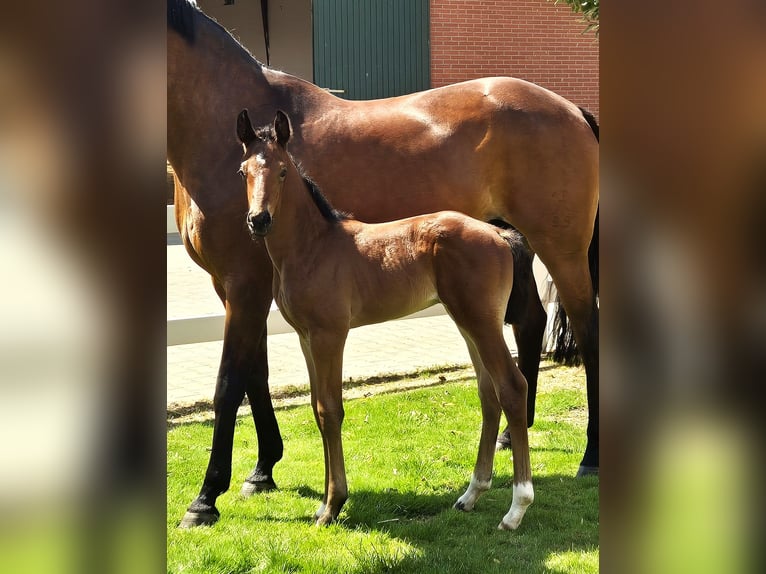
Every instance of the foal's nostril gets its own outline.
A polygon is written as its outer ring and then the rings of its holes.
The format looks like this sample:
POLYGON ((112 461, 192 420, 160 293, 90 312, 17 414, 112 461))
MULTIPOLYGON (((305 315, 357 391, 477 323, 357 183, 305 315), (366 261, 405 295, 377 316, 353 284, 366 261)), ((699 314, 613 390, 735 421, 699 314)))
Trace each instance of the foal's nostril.
POLYGON ((264 211, 256 214, 250 212, 247 217, 247 223, 251 233, 258 235, 264 235, 268 232, 272 222, 271 214, 267 211, 264 211))

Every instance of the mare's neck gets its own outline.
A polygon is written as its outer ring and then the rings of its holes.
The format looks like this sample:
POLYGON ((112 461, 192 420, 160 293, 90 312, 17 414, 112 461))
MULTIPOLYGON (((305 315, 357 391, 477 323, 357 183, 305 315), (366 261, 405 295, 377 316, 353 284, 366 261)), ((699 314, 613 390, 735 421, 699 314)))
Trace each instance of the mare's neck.
POLYGON ((267 97, 262 73, 257 62, 210 20, 198 13, 195 17, 195 36, 192 43, 173 30, 168 29, 167 114, 167 152, 169 161, 183 182, 185 176, 191 176, 198 167, 209 167, 209 159, 218 157, 223 153, 234 158, 241 156, 241 149, 235 137, 233 127, 238 103, 248 91, 255 97, 267 97))
POLYGON ((274 220, 270 231, 265 237, 267 249, 275 267, 280 274, 288 267, 299 260, 303 266, 307 260, 313 266, 313 256, 323 248, 330 235, 335 231, 340 232, 340 222, 332 221, 323 216, 311 196, 306 183, 296 168, 291 164, 284 184, 278 212, 274 214, 274 220))
POLYGON ((222 27, 199 11, 194 16, 194 39, 190 42, 175 30, 168 28, 167 47, 168 58, 167 67, 167 152, 169 161, 185 186, 205 187, 221 185, 219 170, 210 169, 211 165, 231 166, 231 176, 236 178, 236 168, 241 160, 242 150, 234 131, 235 119, 241 110, 247 108, 255 125, 264 125, 273 120, 275 109, 281 109, 289 114, 295 125, 300 125, 329 94, 307 82, 295 77, 263 67, 222 27))

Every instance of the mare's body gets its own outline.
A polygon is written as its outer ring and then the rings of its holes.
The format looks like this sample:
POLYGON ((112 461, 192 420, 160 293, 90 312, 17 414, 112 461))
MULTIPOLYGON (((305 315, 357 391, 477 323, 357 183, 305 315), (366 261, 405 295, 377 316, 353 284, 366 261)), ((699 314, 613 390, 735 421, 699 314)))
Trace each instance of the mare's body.
MULTIPOLYGON (((487 78, 395 98, 366 102, 344 101, 305 81, 262 66, 221 27, 184 0, 168 0, 168 159, 175 172, 177 223, 189 255, 211 275, 226 312, 223 348, 214 401, 215 420, 210 460, 200 493, 190 507, 185 525, 211 523, 219 517, 214 500, 230 486, 234 427, 237 409, 247 393, 255 421, 258 438, 258 463, 242 489, 245 493, 274 487, 272 472, 284 450, 269 394, 265 327, 272 296, 272 267, 262 242, 252 242, 241 217, 247 206, 235 170, 241 159, 241 147, 227 119, 247 107, 256 124, 268 124, 278 108, 288 112, 298 133, 290 146, 337 207, 351 212, 362 221, 379 222, 450 208, 481 220, 506 222, 521 231, 551 273, 581 349, 587 375, 589 410, 588 444, 580 469, 593 470, 598 468, 598 329, 596 300, 587 260, 598 203, 598 143, 591 126, 592 118, 565 99, 534 84, 510 78, 487 78)), ((546 317, 538 298, 530 296, 527 311, 513 326, 519 349, 519 366, 529 382, 528 423, 532 421, 538 364, 546 317)))

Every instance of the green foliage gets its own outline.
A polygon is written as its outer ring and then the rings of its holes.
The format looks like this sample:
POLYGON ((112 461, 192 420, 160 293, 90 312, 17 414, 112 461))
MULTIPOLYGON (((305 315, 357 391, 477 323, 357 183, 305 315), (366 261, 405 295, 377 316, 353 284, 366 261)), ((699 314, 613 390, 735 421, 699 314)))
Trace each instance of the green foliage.
POLYGON ((281 408, 277 413, 285 444, 285 457, 274 469, 278 490, 243 499, 238 495, 239 481, 248 474, 255 459, 257 441, 250 417, 239 418, 235 438, 232 489, 217 499, 222 518, 215 526, 184 530, 175 527, 197 492, 212 431, 209 422, 178 425, 168 431, 167 528, 167 572, 172 573, 318 572, 357 573, 483 572, 487 573, 598 572, 598 477, 573 478, 585 443, 586 414, 583 369, 542 366, 536 423, 529 433, 536 496, 518 532, 499 531, 496 527, 512 500, 512 460, 508 450, 496 455, 493 485, 469 514, 451 508, 468 484, 476 457, 481 418, 475 380, 467 376, 446 384, 345 401, 344 446, 350 496, 336 525, 317 529, 310 519, 320 502, 323 486, 322 443, 309 405, 281 408))
POLYGON ((599 10, 600 0, 554 0, 554 4, 564 3, 568 5, 575 13, 582 14, 586 27, 583 34, 593 30, 597 37, 599 33, 599 10))

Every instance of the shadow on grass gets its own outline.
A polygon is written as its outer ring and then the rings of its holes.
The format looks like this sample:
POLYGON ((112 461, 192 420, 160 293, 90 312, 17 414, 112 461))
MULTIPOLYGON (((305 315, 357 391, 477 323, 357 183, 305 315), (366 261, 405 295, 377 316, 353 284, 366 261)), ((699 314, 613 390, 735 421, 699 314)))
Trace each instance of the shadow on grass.
MULTIPOLYGON (((534 478, 536 497, 518 530, 511 532, 498 530, 497 526, 510 506, 512 499, 512 477, 501 473, 493 478, 493 488, 484 494, 472 512, 461 512, 452 507, 467 485, 467 481, 459 490, 436 493, 422 493, 392 489, 353 489, 336 527, 351 532, 378 532, 389 538, 397 539, 417 549, 416 553, 400 557, 392 565, 391 558, 381 559, 379 566, 368 563, 358 572, 523 572, 590 571, 586 568, 565 566, 558 570, 551 560, 556 555, 580 556, 598 549, 598 477, 576 478, 560 474, 534 478)), ((322 494, 305 484, 285 491, 320 502, 322 494)), ((260 517, 265 522, 311 523, 311 517, 307 515, 290 520, 274 517, 260 517)))
MULTIPOLYGON (((447 483, 430 483, 430 473, 424 473, 420 482, 397 483, 401 490, 379 483, 379 476, 367 484, 351 475, 350 496, 335 527, 325 530, 311 528, 311 515, 321 501, 320 483, 306 484, 321 474, 317 462, 308 478, 302 466, 294 467, 292 486, 245 501, 221 498, 223 519, 216 527, 216 543, 226 548, 222 557, 236 551, 247 567, 226 566, 232 572, 278 571, 377 572, 480 572, 485 573, 598 572, 598 477, 575 479, 566 469, 576 470, 580 443, 572 438, 585 431, 566 422, 541 419, 536 424, 538 444, 532 447, 531 455, 553 454, 539 458, 540 470, 534 477, 536 497, 517 532, 498 531, 497 525, 510 507, 512 496, 512 476, 505 471, 495 475, 492 488, 478 502, 474 511, 466 514, 451 507, 467 486, 471 463, 460 464, 466 474, 453 475, 447 483), (263 547, 275 549, 264 555, 263 547)), ((393 441, 397 435, 359 425, 353 443, 374 449, 384 435, 393 441)), ((201 533, 172 533, 173 542, 189 544, 185 554, 196 556, 196 549, 214 546, 201 533)), ((315 447, 320 444, 316 427, 307 414, 306 422, 293 422, 292 432, 286 432, 287 443, 312 435, 315 447)), ((247 439, 238 444, 245 447, 255 443, 250 416, 238 418, 238 425, 248 428, 247 439)), ((440 440, 440 452, 452 452, 468 431, 459 431, 460 439, 440 440)), ((417 470, 440 458, 435 454, 426 454, 422 461, 411 462, 417 470)), ((302 456, 321 457, 321 451, 304 450, 302 456)), ((352 417, 355 400, 347 400, 348 411, 352 417)), ((211 421, 196 422, 210 428, 211 421)), ((204 567, 187 571, 210 571, 204 567)), ((366 411, 356 413, 359 419, 366 411)))

